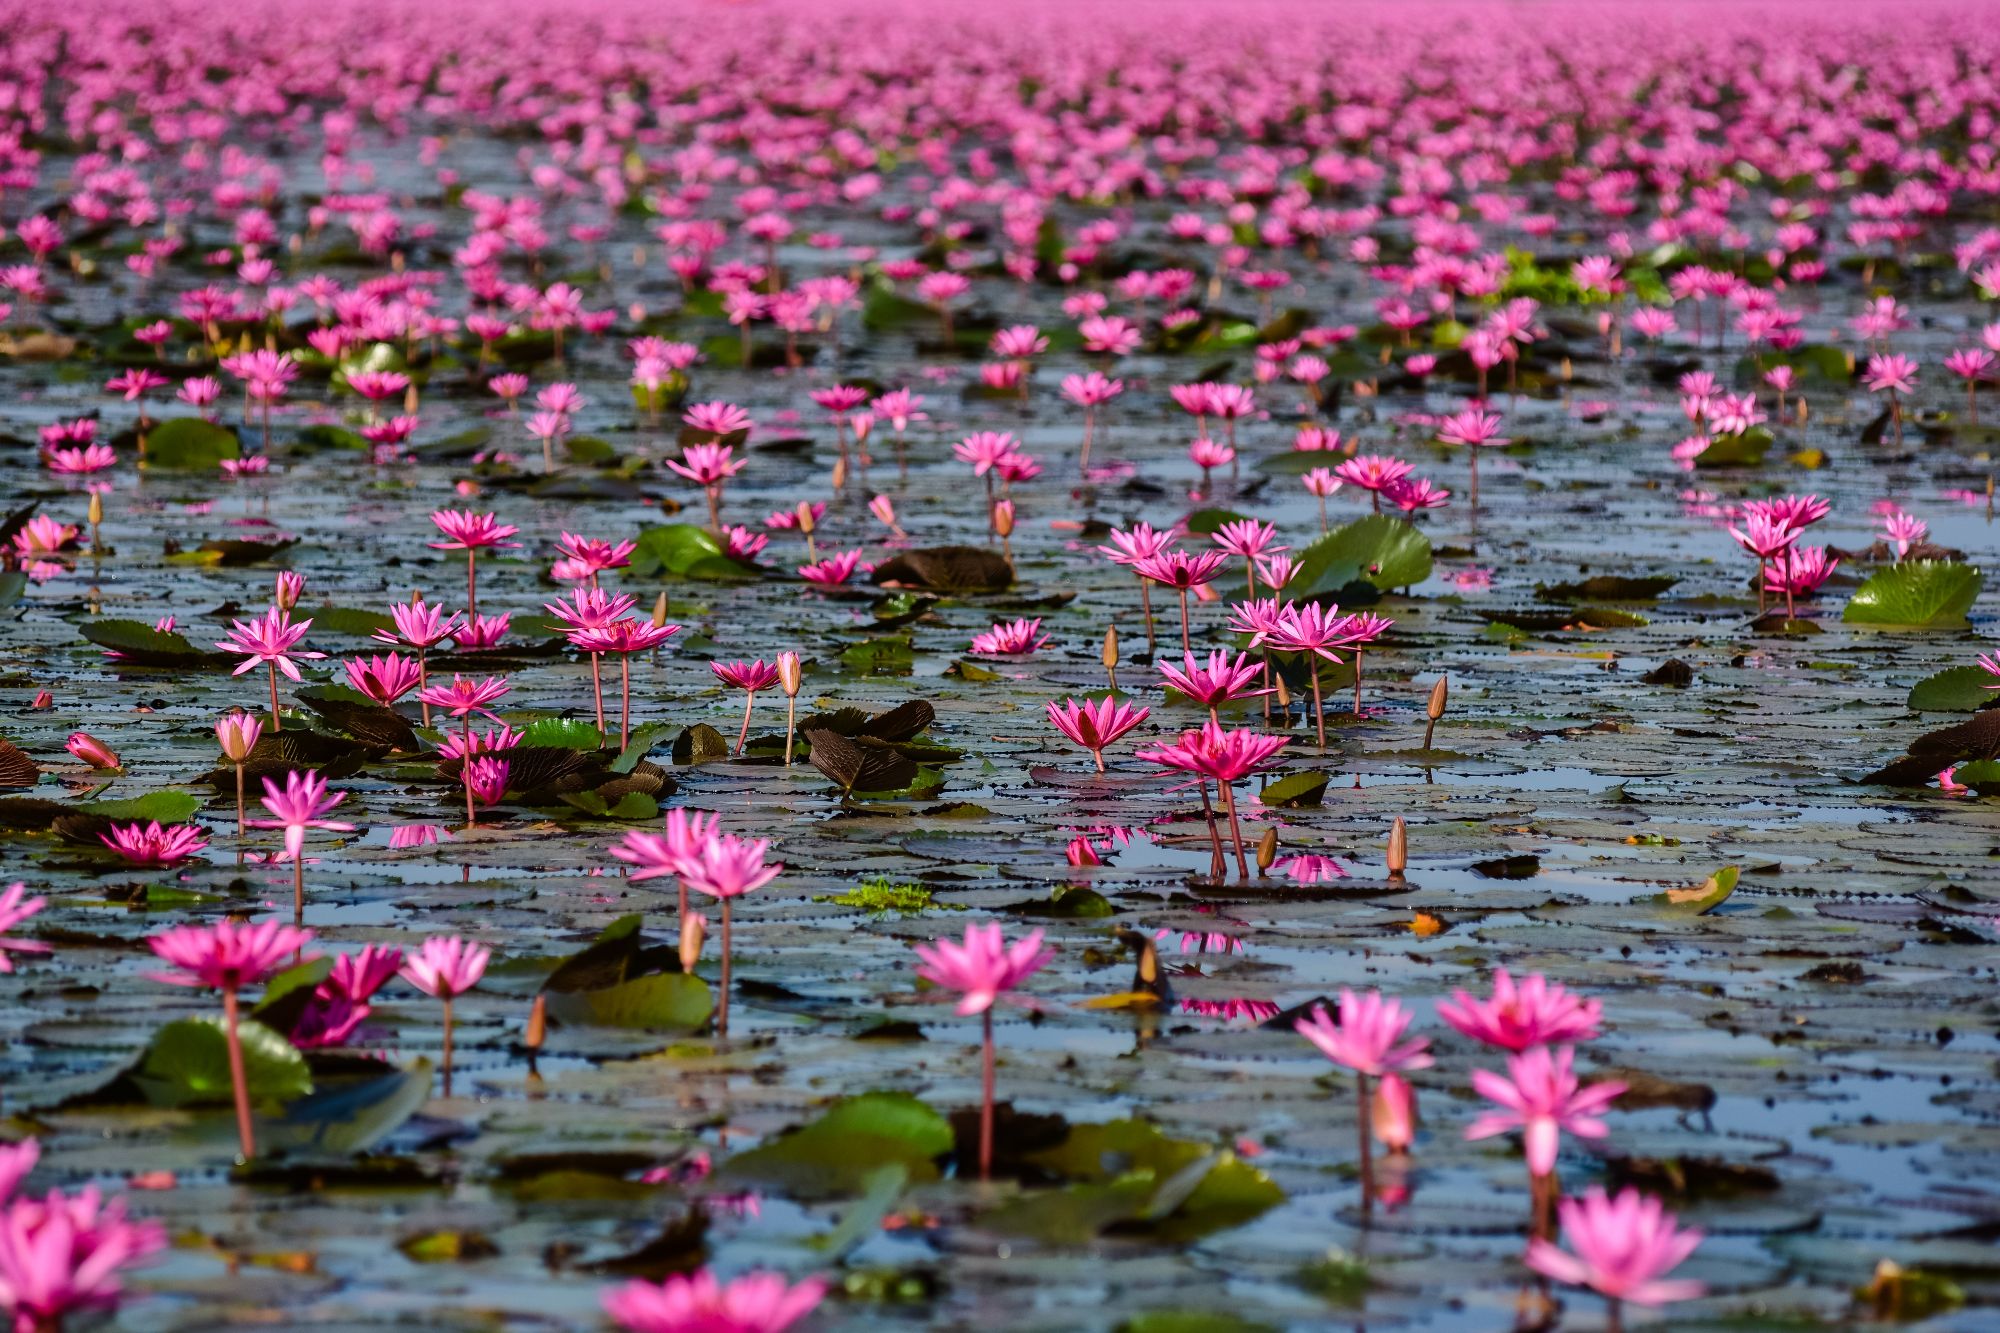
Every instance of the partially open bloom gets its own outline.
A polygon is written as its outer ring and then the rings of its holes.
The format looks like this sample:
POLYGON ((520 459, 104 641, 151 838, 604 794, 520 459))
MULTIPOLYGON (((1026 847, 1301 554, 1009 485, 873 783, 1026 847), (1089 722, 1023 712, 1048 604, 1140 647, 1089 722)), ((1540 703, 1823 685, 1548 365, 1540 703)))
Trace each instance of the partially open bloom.
POLYGON ((710 662, 712 673, 726 685, 754 693, 770 687, 778 681, 778 672, 776 667, 761 660, 753 661, 710 662))
POLYGON ((630 1333, 781 1333, 811 1312, 822 1301, 827 1285, 816 1277, 790 1286, 782 1276, 766 1273, 747 1274, 722 1285, 706 1268, 687 1276, 671 1275, 658 1285, 640 1279, 606 1293, 602 1305, 611 1318, 630 1333))
POLYGON ((999 923, 968 925, 962 943, 943 938, 930 946, 916 945, 920 976, 938 986, 961 993, 957 1011, 961 1016, 985 1013, 1007 993, 1054 958, 1054 949, 1043 947, 1043 932, 1038 928, 1010 946, 1005 943, 999 923))
POLYGON ((1332 1061, 1360 1074, 1377 1076, 1425 1068, 1433 1063, 1426 1038, 1402 1039, 1411 1020, 1398 1001, 1375 991, 1359 994, 1344 987, 1339 998, 1337 1021, 1329 1016, 1323 1006, 1316 1006, 1311 1016, 1296 1021, 1294 1028, 1332 1061))
POLYGON ((1533 1270, 1559 1282, 1592 1288, 1609 1299, 1655 1306, 1702 1295, 1704 1286, 1693 1280, 1664 1280, 1664 1275, 1686 1260, 1700 1244, 1704 1233, 1695 1229, 1681 1229, 1659 1201, 1628 1187, 1611 1199, 1596 1187, 1579 1199, 1565 1199, 1557 1206, 1563 1237, 1570 1245, 1569 1253, 1540 1238, 1531 1241, 1525 1260, 1533 1270))
POLYGON ((264 724, 252 713, 243 713, 239 709, 216 718, 216 745, 222 746, 222 757, 237 765, 250 758, 250 751, 255 751, 258 738, 264 736, 264 724))
MULTIPOLYGON (((13 969, 10 953, 50 953, 50 946, 39 942, 8 936, 4 934, 40 911, 47 904, 43 897, 27 897, 25 883, 17 881, 0 892, 0 974, 12 973, 13 969)), ((0 1199, 4 1199, 6 1191, 0 1188, 0 1199)))
POLYGON ((191 857, 206 847, 208 840, 204 830, 196 825, 163 825, 157 821, 146 823, 113 824, 110 833, 100 835, 100 840, 135 865, 154 866, 169 866, 191 857))
POLYGON ((684 448, 682 460, 666 459, 664 466, 701 486, 715 486, 747 467, 747 460, 733 460, 733 446, 710 444, 691 444, 684 448))
POLYGON ((1535 1046, 1508 1057, 1509 1075, 1504 1077, 1486 1069, 1472 1071, 1474 1089, 1503 1108, 1480 1116, 1464 1132, 1468 1140, 1484 1139, 1513 1129, 1521 1129, 1530 1174, 1546 1177, 1554 1168, 1562 1131, 1586 1138, 1603 1138, 1609 1130, 1597 1115, 1626 1090, 1626 1084, 1611 1079, 1582 1088, 1573 1071, 1574 1048, 1535 1046))
POLYGON ((399 973, 404 979, 421 991, 436 998, 448 1000, 473 988, 483 976, 491 955, 490 949, 458 937, 435 936, 426 939, 418 954, 404 962, 399 973))
POLYGON ((1595 1000, 1585 1000, 1539 974, 1532 974, 1517 984, 1504 967, 1494 972, 1492 999, 1482 1001, 1462 990, 1455 991, 1453 999, 1437 1004, 1438 1015, 1460 1033, 1475 1040, 1513 1053, 1536 1046, 1575 1042, 1599 1036, 1602 1004, 1595 1000))
POLYGON ((1175 551, 1140 558, 1129 562, 1135 573, 1148 580, 1178 590, 1187 590, 1209 583, 1219 574, 1228 557, 1225 551, 1209 550, 1191 554, 1175 551))

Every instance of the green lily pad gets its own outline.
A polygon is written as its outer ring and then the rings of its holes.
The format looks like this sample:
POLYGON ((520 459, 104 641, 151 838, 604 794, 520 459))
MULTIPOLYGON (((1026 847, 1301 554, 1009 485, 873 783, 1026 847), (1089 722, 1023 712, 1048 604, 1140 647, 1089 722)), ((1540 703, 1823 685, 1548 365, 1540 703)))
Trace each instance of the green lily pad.
MULTIPOLYGON (((230 1104, 233 1094, 226 1039, 221 1017, 178 1020, 161 1028, 140 1059, 132 1077, 151 1105, 174 1108, 230 1104)), ((312 1076, 303 1056, 282 1035, 254 1020, 245 1019, 238 1025, 251 1101, 268 1105, 292 1101, 312 1092, 312 1076)))
POLYGON ((1429 578, 1432 568, 1432 544, 1413 524, 1395 517, 1371 514, 1342 526, 1308 546, 1298 557, 1298 566, 1288 590, 1298 600, 1337 594, 1351 582, 1366 581, 1381 591, 1415 585, 1429 578))
POLYGON ((660 972, 589 991, 546 991, 549 1015, 563 1024, 657 1031, 693 1031, 706 1023, 714 1005, 709 986, 700 978, 689 973, 660 972))
POLYGON ((729 1159, 717 1171, 717 1179, 779 1188, 798 1199, 849 1197, 864 1192, 884 1167, 901 1166, 912 1184, 938 1179, 937 1160, 952 1151, 954 1137, 947 1118, 906 1093, 872 1092, 838 1101, 813 1122, 729 1159))
POLYGON ((1914 711, 1959 712, 1975 711, 1994 701, 2000 678, 1979 666, 1960 666, 1946 669, 1918 681, 1909 692, 1907 706, 1914 711))
POLYGON ((589 751, 595 751, 603 746, 604 738, 593 723, 577 719, 547 717, 537 719, 524 728, 520 744, 529 747, 550 747, 589 751))
POLYGON ((1330 781, 1329 775, 1322 771, 1302 771, 1283 775, 1259 792, 1259 799, 1266 807, 1300 808, 1313 808, 1321 805, 1330 781))
POLYGON ((632 576, 638 578, 652 577, 664 573, 697 580, 724 581, 754 577, 754 571, 727 556, 719 540, 704 528, 691 524, 680 523, 644 528, 638 535, 630 566, 632 576))
POLYGON ((202 799, 190 793, 173 790, 150 792, 140 797, 89 802, 78 807, 82 812, 119 821, 158 822, 165 824, 187 823, 201 807, 202 799))
POLYGON ((1966 625, 1966 615, 1983 585, 1983 574, 1977 567, 1957 562, 1927 560, 1902 562, 1872 574, 1852 596, 1842 614, 1843 622, 1887 627, 1954 628, 1966 625))
POLYGON ((149 469, 211 471, 224 459, 235 459, 241 456, 240 442, 234 432, 197 417, 167 420, 148 430, 142 462, 149 469))

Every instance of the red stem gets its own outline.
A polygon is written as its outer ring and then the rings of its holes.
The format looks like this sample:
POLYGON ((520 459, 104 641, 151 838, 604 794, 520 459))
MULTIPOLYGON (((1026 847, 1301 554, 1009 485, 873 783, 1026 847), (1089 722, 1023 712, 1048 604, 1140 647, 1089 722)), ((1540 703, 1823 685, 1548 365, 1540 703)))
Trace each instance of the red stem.
POLYGON ((226 1044, 232 1083, 240 1147, 243 1159, 247 1163, 255 1158, 256 1150, 245 1064, 239 1033, 239 1001, 235 986, 230 985, 223 988, 226 1044))

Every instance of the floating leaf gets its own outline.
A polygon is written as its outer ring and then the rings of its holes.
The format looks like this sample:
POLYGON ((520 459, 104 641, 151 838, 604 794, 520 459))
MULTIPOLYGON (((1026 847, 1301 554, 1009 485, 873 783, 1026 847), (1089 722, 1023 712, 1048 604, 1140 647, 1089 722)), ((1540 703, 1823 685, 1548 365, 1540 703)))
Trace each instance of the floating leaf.
POLYGON ((142 462, 149 469, 206 471, 215 469, 222 460, 240 458, 240 444, 234 432, 197 417, 171 419, 156 425, 147 433, 142 462))
POLYGON ((657 1031, 693 1031, 705 1025, 714 1006, 709 986, 696 975, 678 972, 660 972, 612 985, 583 991, 548 991, 548 1013, 559 1022, 576 1025, 657 1031))
POLYGON ((1001 553, 983 548, 964 546, 946 546, 904 552, 876 566, 870 577, 876 585, 907 587, 947 593, 1004 592, 1014 581, 1013 566, 1001 553))
POLYGON ((163 824, 187 823, 202 806, 201 799, 190 793, 174 790, 150 792, 138 797, 85 803, 79 807, 82 812, 118 821, 159 822, 163 824))
POLYGON ((1546 600, 1568 602, 1639 601, 1655 599, 1674 586, 1679 580, 1677 576, 1655 576, 1635 577, 1602 575, 1575 581, 1552 585, 1537 585, 1536 594, 1546 600))
POLYGON ((1902 562, 1872 574, 1852 596, 1842 613, 1843 622, 1887 627, 1954 628, 1966 625, 1966 615, 1982 587, 1983 576, 1979 568, 1959 562, 1924 560, 1902 562))
POLYGON ((1697 468, 1747 467, 1759 465, 1775 441, 1774 435, 1767 428, 1759 426, 1738 434, 1714 438, 1693 460, 1697 468))
POLYGON ((1246 521, 1248 516, 1227 509, 1211 508, 1197 511, 1186 520, 1184 527, 1190 533, 1203 536, 1211 536, 1220 530, 1225 524, 1246 521))
MULTIPOLYGON (((233 1096, 226 1037, 220 1017, 178 1020, 160 1028, 131 1076, 149 1103, 170 1108, 228 1104, 233 1096)), ((303 1056, 284 1037, 255 1020, 245 1019, 238 1025, 251 1101, 264 1104, 289 1102, 312 1091, 312 1077, 303 1056)))
POLYGON ((884 1167, 900 1167, 913 1184, 938 1179, 937 1160, 953 1150, 954 1137, 947 1119, 907 1093, 871 1092, 837 1102, 815 1121, 729 1159, 718 1169, 717 1179, 771 1186, 803 1200, 852 1196, 866 1190, 884 1167))
POLYGON ((599 750, 605 739, 592 722, 576 719, 547 717, 534 720, 523 729, 520 744, 530 746, 548 746, 588 751, 599 750))
POLYGON ((260 1141, 266 1151, 311 1158, 346 1157, 371 1151, 422 1109, 431 1096, 434 1069, 428 1060, 418 1059, 409 1070, 394 1070, 382 1076, 316 1092, 292 1104, 283 1117, 260 1130, 260 1141))
POLYGON ((1411 586, 1427 580, 1432 570, 1432 543, 1412 524, 1396 517, 1370 514, 1345 525, 1312 543, 1298 556, 1298 568, 1287 591, 1297 599, 1337 594, 1350 583, 1363 580, 1382 590, 1411 586))
POLYGON ((1678 915, 1700 915, 1708 913, 1721 905, 1733 892, 1739 878, 1739 869, 1733 865, 1719 869, 1700 884, 1684 888, 1670 889, 1652 900, 1678 915))
POLYGON ((85 623, 78 631, 86 640, 118 654, 120 659, 138 665, 185 666, 201 664, 222 665, 229 660, 219 653, 206 652, 197 648, 182 633, 157 631, 152 625, 133 620, 109 619, 85 623))
POLYGON ((1331 778, 1325 771, 1309 771, 1284 774, 1259 792, 1259 802, 1268 807, 1297 808, 1315 808, 1321 805, 1331 778))
POLYGON ((357 637, 370 638, 379 631, 394 631, 395 623, 391 616, 366 609, 334 606, 320 606, 309 611, 301 610, 300 617, 311 617, 313 632, 349 635, 357 637))
POLYGON ((2000 692, 1992 688, 2000 685, 2000 678, 1979 666, 1957 666, 1933 674, 1916 683, 1909 692, 1906 705, 1913 711, 1966 712, 1975 711, 2000 698, 2000 692))
POLYGON ((704 528, 691 524, 669 524, 643 529, 638 535, 630 566, 632 576, 644 578, 665 573, 681 577, 717 581, 755 577, 752 569, 728 557, 718 539, 704 528))

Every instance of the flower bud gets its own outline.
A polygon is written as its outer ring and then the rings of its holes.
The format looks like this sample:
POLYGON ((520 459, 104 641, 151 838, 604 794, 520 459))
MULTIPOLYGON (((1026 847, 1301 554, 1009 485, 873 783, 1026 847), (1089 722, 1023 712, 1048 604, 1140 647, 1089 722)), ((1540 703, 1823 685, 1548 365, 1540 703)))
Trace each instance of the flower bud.
POLYGON ((815 520, 813 507, 809 501, 801 500, 797 507, 798 526, 802 533, 809 534, 815 530, 815 520))
POLYGON ((256 715, 240 711, 233 711, 223 715, 216 723, 216 735, 223 754, 233 763, 243 763, 255 746, 261 734, 263 724, 256 715))
POLYGON ((1442 675, 1431 689, 1427 703, 1427 717, 1434 722, 1442 717, 1446 709, 1448 690, 1448 677, 1442 675))
POLYGON ((872 414, 864 413, 858 413, 851 417, 849 423, 852 430, 857 444, 864 444, 872 430, 875 419, 872 414))
POLYGON ((1266 827, 1258 843, 1256 851, 1256 860, 1260 872, 1268 872, 1275 861, 1279 846, 1277 830, 1272 827, 1266 827))
POLYGON ((1107 670, 1115 669, 1119 661, 1119 652, 1118 641, 1115 626, 1109 626, 1103 644, 1101 659, 1102 663, 1107 670))
POLYGON ((91 491, 87 515, 89 524, 94 528, 103 522, 103 504, 101 492, 91 491))
POLYGON ((706 917, 699 913, 691 912, 682 918, 679 945, 679 958, 683 972, 692 973, 699 961, 707 928, 706 917))
POLYGON ((998 535, 1005 537, 1010 536, 1015 526, 1015 507, 1013 501, 1005 498, 995 502, 993 508, 993 528, 998 535))
POLYGON ((81 730, 69 736, 66 742, 66 749, 75 757, 96 769, 112 770, 121 768, 120 757, 101 742, 81 730))
POLYGON ((878 494, 871 499, 868 506, 871 513, 876 519, 885 525, 893 527, 896 523, 896 516, 893 503, 890 497, 878 494))
POLYGON ((1390 876, 1401 876, 1407 867, 1407 831, 1404 819, 1399 815, 1394 821, 1388 837, 1386 857, 1386 864, 1390 876))
POLYGON ((30 705, 31 709, 38 711, 52 707, 53 697, 50 691, 43 689, 35 695, 30 705))
POLYGON ((305 584, 304 576, 293 571, 283 570, 276 575, 275 600, 280 608, 286 611, 293 609, 304 590, 305 584))
POLYGON ((538 993, 534 999, 522 1043, 528 1050, 539 1050, 544 1043, 546 1034, 546 995, 538 993))
POLYGON ((781 687, 788 698, 795 698, 800 691, 802 680, 802 669, 800 657, 796 651, 786 650, 778 654, 776 663, 781 687))
POLYGON ((1374 1093, 1371 1119, 1374 1136, 1392 1152, 1402 1153, 1407 1151, 1414 1139, 1416 1116, 1416 1102, 1413 1090, 1407 1081, 1391 1073, 1380 1078, 1374 1093))

